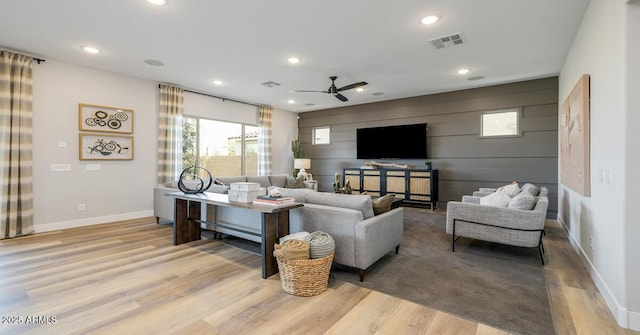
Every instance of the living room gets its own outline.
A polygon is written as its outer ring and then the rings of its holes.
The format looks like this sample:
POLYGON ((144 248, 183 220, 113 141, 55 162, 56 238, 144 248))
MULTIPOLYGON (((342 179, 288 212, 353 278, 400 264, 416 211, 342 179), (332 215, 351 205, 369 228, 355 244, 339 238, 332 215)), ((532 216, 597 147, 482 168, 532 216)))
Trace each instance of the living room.
MULTIPOLYGON (((445 107, 450 114, 434 115, 440 99, 451 100, 460 97, 509 95, 495 91, 538 92, 539 105, 557 107, 538 107, 532 114, 533 134, 541 135, 538 141, 504 149, 522 153, 540 149, 546 151, 520 160, 506 171, 505 182, 515 179, 533 179, 552 188, 552 219, 557 219, 569 232, 569 240, 583 261, 618 324, 624 328, 640 329, 640 269, 632 257, 640 253, 640 246, 635 242, 640 236, 638 213, 633 208, 639 197, 634 191, 640 184, 638 177, 632 173, 640 164, 634 145, 640 136, 634 129, 639 117, 635 112, 639 106, 640 50, 632 32, 640 30, 639 1, 594 1, 590 2, 560 72, 553 76, 506 84, 475 88, 460 93, 446 92, 387 102, 325 109, 297 114, 277 107, 273 113, 272 147, 281 149, 272 151, 272 171, 287 173, 293 169, 293 158, 289 149, 290 142, 300 131, 305 149, 312 161, 311 172, 321 185, 321 190, 329 191, 333 174, 362 163, 351 158, 342 159, 335 147, 316 148, 310 144, 311 129, 316 126, 333 126, 333 138, 349 144, 352 128, 340 128, 339 123, 330 120, 331 116, 354 118, 377 113, 386 116, 357 121, 386 124, 396 116, 403 117, 406 104, 415 121, 430 123, 430 148, 434 168, 441 170, 440 201, 456 200, 495 177, 488 175, 485 180, 470 178, 476 170, 491 166, 490 156, 460 161, 459 157, 449 155, 443 150, 463 149, 472 142, 462 142, 452 146, 442 146, 444 141, 470 132, 454 130, 460 116, 486 108, 445 107), (546 127, 579 77, 586 73, 591 74, 591 168, 592 192, 590 197, 581 196, 558 182, 557 152, 549 154, 557 144, 557 130, 546 127)), ((141 79, 50 58, 43 52, 44 64, 33 64, 33 193, 35 233, 152 216, 153 211, 152 189, 157 185, 158 80, 141 79), (135 147, 133 160, 100 162, 100 171, 87 171, 86 162, 78 160, 78 102, 129 108, 135 111, 135 147), (51 164, 70 164, 70 171, 50 172, 51 164), (84 210, 78 211, 78 204, 85 204, 84 210)), ((185 111, 192 115, 205 114, 205 108, 224 110, 215 118, 237 122, 255 121, 255 106, 185 93, 185 111)), ((4 38, 8 29, 3 29, 0 46, 34 52, 29 48, 17 47, 4 38)), ((530 106, 529 102, 517 102, 518 106, 530 106)), ((412 165, 423 164, 415 160, 412 165)), ((172 78, 162 78, 170 83, 172 78)))

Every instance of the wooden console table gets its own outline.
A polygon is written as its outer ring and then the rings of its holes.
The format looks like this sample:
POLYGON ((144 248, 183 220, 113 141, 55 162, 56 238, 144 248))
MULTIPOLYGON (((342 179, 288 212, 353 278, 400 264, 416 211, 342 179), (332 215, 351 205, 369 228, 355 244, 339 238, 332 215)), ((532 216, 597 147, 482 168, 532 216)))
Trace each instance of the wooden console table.
POLYGON ((256 236, 261 236, 262 278, 266 278, 278 272, 277 261, 273 256, 274 244, 278 242, 279 238, 289 234, 289 209, 304 206, 300 203, 294 203, 285 207, 274 207, 254 205, 250 203, 230 202, 227 195, 207 192, 199 194, 185 194, 181 192, 174 192, 167 195, 175 198, 173 233, 173 244, 177 245, 201 239, 201 223, 238 231, 256 236), (251 232, 215 222, 209 222, 201 219, 201 204, 240 208, 248 210, 261 212, 261 233, 251 232))

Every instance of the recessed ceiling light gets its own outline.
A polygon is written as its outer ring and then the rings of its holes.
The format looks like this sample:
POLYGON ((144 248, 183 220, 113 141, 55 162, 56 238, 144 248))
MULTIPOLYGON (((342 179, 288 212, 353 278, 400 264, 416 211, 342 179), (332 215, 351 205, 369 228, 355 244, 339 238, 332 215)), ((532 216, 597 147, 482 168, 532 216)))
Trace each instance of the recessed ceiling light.
POLYGON ((87 46, 83 46, 82 49, 83 50, 88 53, 93 54, 97 54, 101 52, 102 51, 94 47, 87 46))
POLYGON ((305 103, 305 106, 313 106, 316 104, 312 103, 305 103))
POLYGON ((383 95, 385 93, 381 92, 375 92, 373 93, 372 94, 372 95, 377 96, 383 95))
POLYGON ((159 6, 162 6, 167 4, 167 0, 147 0, 148 3, 159 6))
POLYGON ((219 80, 215 80, 214 79, 213 84, 219 86, 223 84, 223 82, 219 80))
POLYGON ((300 58, 294 57, 289 57, 287 60, 288 63, 293 64, 298 64, 300 62, 300 58))
POLYGON ((360 87, 355 89, 357 90, 355 91, 359 92, 363 92, 364 90, 364 88, 360 87))
POLYGON ((437 15, 428 15, 421 19, 420 22, 423 24, 428 25, 436 23, 441 18, 437 15))
POLYGON ((161 61, 152 59, 148 59, 143 62, 145 63, 152 66, 164 66, 164 63, 161 61))
POLYGON ((293 100, 288 100, 289 105, 290 104, 294 104, 296 102, 293 100))
POLYGON ((469 73, 470 69, 466 68, 462 68, 458 70, 457 71, 457 72, 459 75, 463 75, 469 73))
POLYGON ((472 76, 474 77, 470 77, 466 80, 472 81, 479 80, 486 78, 483 76, 472 76))

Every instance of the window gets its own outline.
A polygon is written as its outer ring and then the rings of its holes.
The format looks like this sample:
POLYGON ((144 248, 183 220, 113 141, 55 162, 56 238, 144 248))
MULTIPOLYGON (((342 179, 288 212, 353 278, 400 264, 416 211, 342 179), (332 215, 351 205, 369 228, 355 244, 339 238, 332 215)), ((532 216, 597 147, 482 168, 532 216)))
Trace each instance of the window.
POLYGON ((229 176, 246 175, 253 176, 257 175, 258 157, 258 127, 236 123, 211 120, 202 118, 185 116, 183 120, 183 167, 194 166, 202 167, 211 172, 213 176, 229 176))
POLYGON ((481 137, 489 137, 512 136, 520 136, 519 120, 520 118, 520 108, 496 111, 484 112, 481 115, 481 137))
POLYGON ((330 132, 331 128, 328 126, 322 126, 324 127, 319 127, 313 128, 312 139, 312 143, 313 145, 322 144, 330 144, 330 132))

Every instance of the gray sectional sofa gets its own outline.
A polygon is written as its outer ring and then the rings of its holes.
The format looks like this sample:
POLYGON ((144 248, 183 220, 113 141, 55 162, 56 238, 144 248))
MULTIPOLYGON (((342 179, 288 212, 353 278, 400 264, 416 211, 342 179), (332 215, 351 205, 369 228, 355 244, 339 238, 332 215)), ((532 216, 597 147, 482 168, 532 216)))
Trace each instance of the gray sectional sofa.
MULTIPOLYGON (((290 210, 290 233, 305 231, 309 232, 322 231, 331 235, 335 241, 335 248, 334 262, 359 269, 360 281, 364 279, 365 271, 369 266, 394 249, 396 254, 403 239, 403 208, 396 208, 374 216, 372 197, 365 195, 353 195, 317 192, 317 184, 307 183, 305 188, 281 188, 282 195, 293 197, 305 206, 290 210)), ((206 221, 215 222, 238 229, 256 233, 260 233, 261 212, 249 211, 239 208, 206 205, 201 211, 206 221)), ((177 188, 161 187, 154 190, 156 198, 155 207, 155 216, 162 218, 173 218, 173 198, 164 194, 178 191, 177 188)), ((256 182, 267 188, 276 186, 283 187, 287 176, 270 176, 268 177, 231 177, 217 178, 228 185, 232 182, 256 182)), ((234 230, 217 227, 208 226, 207 229, 260 243, 260 237, 234 230)), ((226 194, 226 188, 215 185, 209 191, 226 194)))
POLYGON ((452 235, 452 251, 455 251, 455 242, 458 237, 465 237, 522 247, 537 247, 542 264, 544 264, 542 239, 548 206, 548 189, 541 186, 533 197, 534 201, 532 209, 524 209, 490 206, 481 204, 481 197, 491 195, 497 189, 484 189, 474 192, 474 196, 463 196, 462 202, 451 201, 447 203, 446 232, 452 235))

